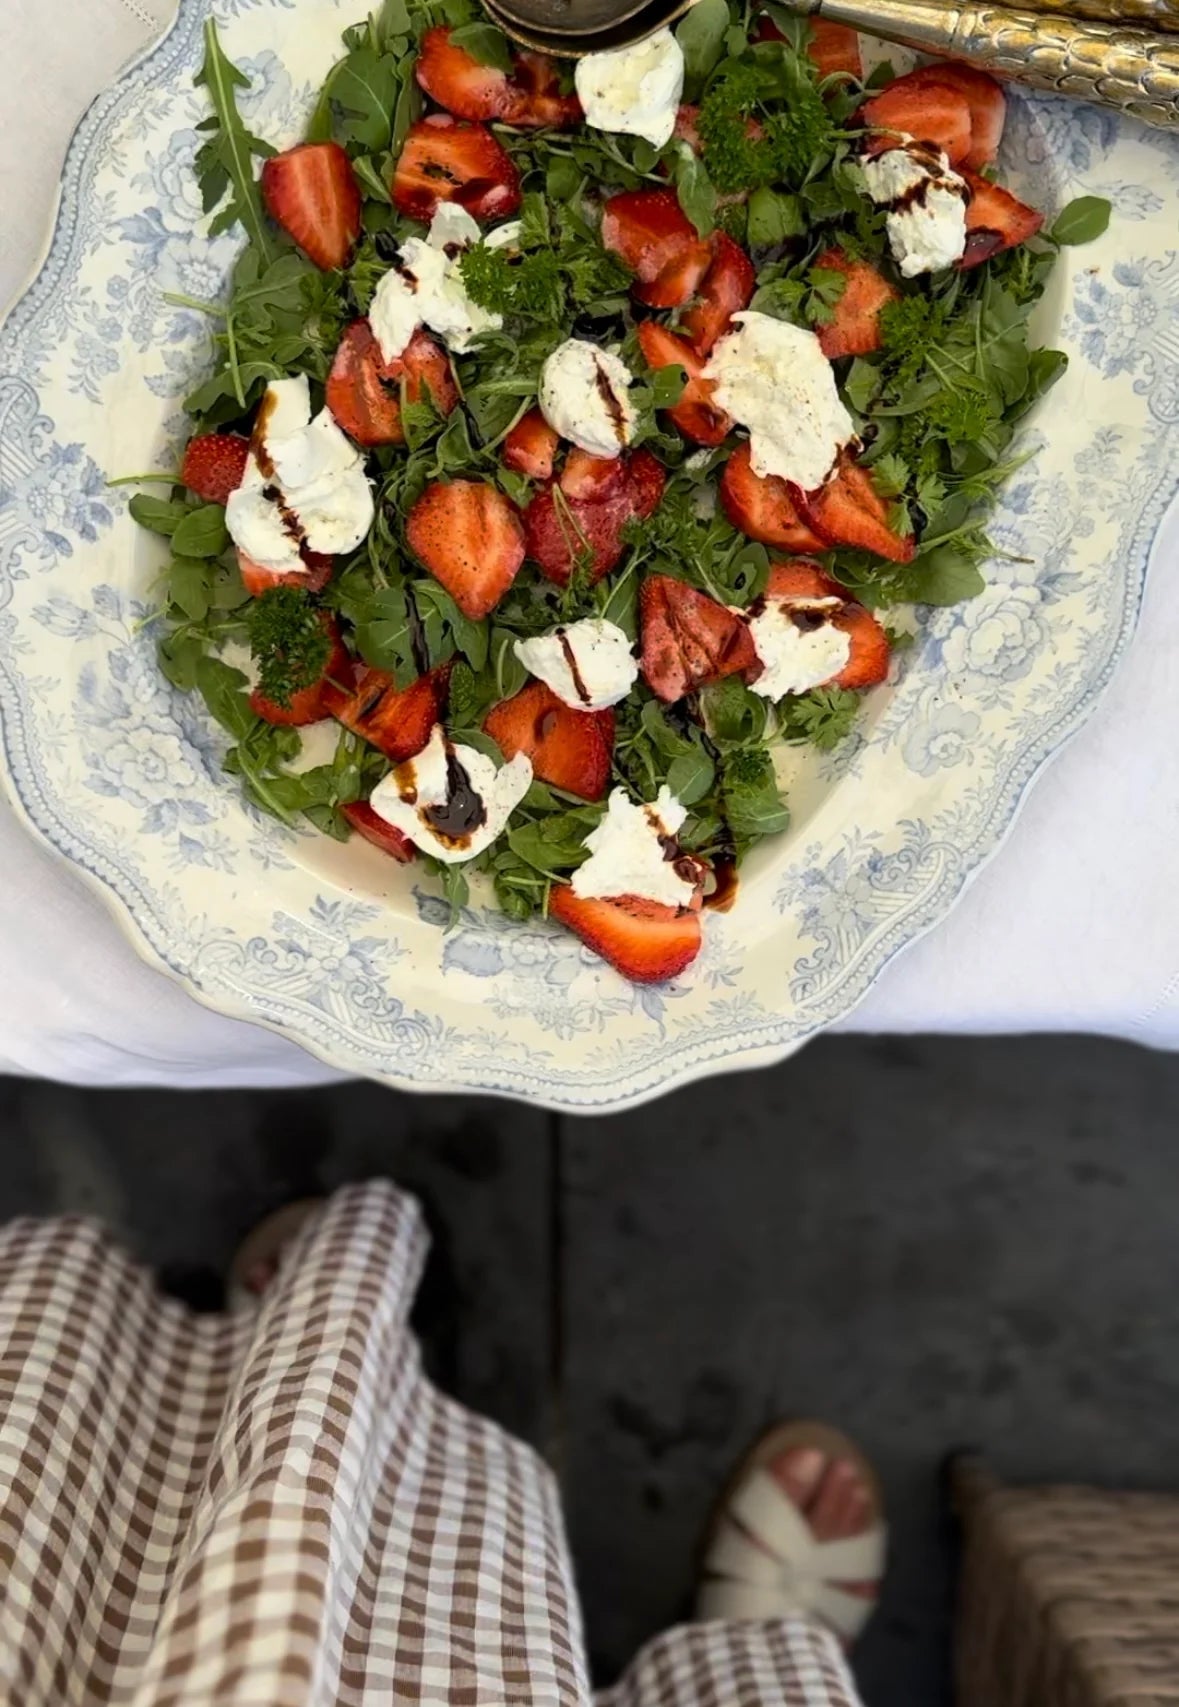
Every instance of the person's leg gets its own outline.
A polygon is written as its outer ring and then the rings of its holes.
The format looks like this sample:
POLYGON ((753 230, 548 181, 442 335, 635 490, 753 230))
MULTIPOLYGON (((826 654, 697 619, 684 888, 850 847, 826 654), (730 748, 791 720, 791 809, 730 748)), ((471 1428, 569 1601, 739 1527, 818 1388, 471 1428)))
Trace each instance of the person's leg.
POLYGON ((157 1707, 266 1702, 268 1707, 419 1703, 463 1707, 587 1707, 590 1696, 568 1554, 551 1476, 530 1450, 438 1394, 424 1378, 407 1320, 426 1249, 419 1214, 409 1200, 380 1185, 342 1192, 298 1233, 255 1312, 199 1318, 157 1295, 152 1280, 81 1223, 15 1226, 0 1236, 0 1694, 15 1707, 76 1707, 107 1697, 157 1707))

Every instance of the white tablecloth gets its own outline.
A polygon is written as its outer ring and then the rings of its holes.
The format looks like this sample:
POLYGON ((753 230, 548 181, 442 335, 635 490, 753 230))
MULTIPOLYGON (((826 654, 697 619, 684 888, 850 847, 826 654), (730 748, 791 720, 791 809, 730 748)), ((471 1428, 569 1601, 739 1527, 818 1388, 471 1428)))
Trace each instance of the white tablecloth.
MULTIPOLYGON (((1088 725, 1038 782, 1001 853, 979 876, 950 918, 893 964, 843 1029, 861 1031, 1018 1031, 1064 1029, 1110 1033, 1167 1046, 1179 1045, 1179 907, 1175 899, 1179 815, 1179 506, 1158 540, 1139 633, 1115 683, 1088 725)), ((96 1084, 263 1085, 311 1083, 335 1076, 298 1047, 263 1030, 210 1013, 138 958, 104 908, 65 865, 32 842, 0 803, 0 1069, 96 1084)), ((91 97, 167 23, 174 7, 165 0, 0 0, 0 34, 6 59, 0 142, 0 303, 12 299, 28 277, 47 230, 63 153, 73 126, 91 97)))

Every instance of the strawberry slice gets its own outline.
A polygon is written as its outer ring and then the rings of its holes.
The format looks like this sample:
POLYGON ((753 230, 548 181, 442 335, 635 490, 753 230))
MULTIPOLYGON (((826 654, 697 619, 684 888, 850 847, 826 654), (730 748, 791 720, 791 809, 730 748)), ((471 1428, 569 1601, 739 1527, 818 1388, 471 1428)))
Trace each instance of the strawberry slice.
POLYGON ((1001 85, 987 73, 965 64, 941 62, 916 69, 897 81, 914 90, 945 88, 956 90, 967 100, 971 119, 971 146, 961 162, 963 166, 977 170, 993 161, 997 155, 1005 125, 1006 103, 1001 85))
POLYGON ((844 72, 858 79, 863 77, 863 68, 858 31, 844 25, 813 16, 808 19, 810 35, 805 51, 821 78, 844 72))
POLYGON ((559 436, 547 422, 538 407, 533 408, 518 421, 508 434, 503 446, 502 459, 506 466, 534 479, 545 480, 552 478, 555 457, 560 443, 559 436))
POLYGON ((254 689, 249 696, 249 704, 256 715, 270 724, 293 727, 310 725, 332 714, 326 701, 329 683, 351 679, 352 660, 344 645, 336 619, 330 613, 320 611, 319 619, 331 642, 331 648, 318 681, 292 693, 288 705, 282 705, 254 689))
POLYGON ((559 479, 560 488, 570 499, 587 500, 602 499, 621 488, 627 480, 627 464, 621 457, 603 458, 595 456, 575 446, 568 454, 559 479))
POLYGON ((731 524, 752 539, 780 549, 803 552, 825 550, 826 542, 801 519, 787 482, 776 476, 761 477, 753 473, 749 443, 744 441, 730 457, 722 474, 719 490, 722 506, 731 524))
POLYGON ((655 320, 644 320, 638 324, 637 333, 644 358, 653 370, 678 364, 685 370, 686 382, 679 401, 666 412, 678 431, 690 441, 707 446, 719 445, 733 428, 733 420, 713 402, 714 383, 703 377, 704 362, 692 347, 655 320))
POLYGON ((503 122, 521 128, 566 127, 580 122, 582 111, 577 95, 560 95, 560 72, 555 62, 539 52, 515 55, 511 72, 482 64, 453 40, 451 28, 438 25, 425 33, 415 71, 418 84, 440 105, 462 119, 503 122))
POLYGON ((400 357, 387 364, 367 319, 356 320, 345 329, 326 387, 326 404, 339 426, 363 447, 404 443, 400 404, 401 379, 405 378, 407 398, 412 402, 420 401, 425 390, 440 413, 448 415, 459 399, 445 351, 420 327, 400 357))
POLYGON ((765 598, 787 602, 837 598, 843 602, 830 618, 832 625, 848 635, 851 647, 847 665, 828 685, 849 689, 865 689, 884 680, 888 672, 891 650, 887 634, 875 616, 851 597, 846 588, 823 572, 819 566, 804 559, 772 564, 766 588, 765 598))
POLYGON ((756 285, 756 274, 748 254, 726 233, 718 230, 711 238, 712 260, 699 288, 698 299, 689 306, 680 318, 680 331, 701 357, 707 357, 717 341, 728 330, 732 315, 748 306, 756 285))
POLYGON ((965 94, 958 88, 942 82, 930 81, 923 85, 913 85, 908 75, 892 81, 859 107, 858 123, 893 134, 871 136, 865 140, 865 153, 874 156, 911 139, 944 151, 951 166, 960 166, 970 155, 973 144, 971 106, 965 94))
POLYGON ((834 473, 823 486, 806 495, 791 487, 802 520, 829 546, 844 545, 868 550, 894 562, 909 562, 915 554, 916 544, 914 536, 903 537, 889 527, 886 505, 877 493, 868 473, 845 452, 840 455, 834 473))
POLYGON ((406 525, 406 539, 416 556, 453 597, 464 614, 476 622, 490 614, 511 585, 525 557, 525 536, 518 510, 505 495, 489 482, 466 480, 429 484, 412 507, 406 525))
POLYGON ((249 441, 239 435, 212 433, 194 437, 187 446, 181 467, 180 478, 183 484, 206 503, 225 505, 230 495, 241 485, 249 455, 249 441))
POLYGON ((306 572, 276 572, 256 563, 239 550, 237 554, 240 575, 247 592, 254 597, 259 597, 276 586, 285 585, 297 586, 313 594, 321 592, 331 579, 334 568, 334 558, 309 551, 305 552, 306 572))
POLYGON ((966 211, 966 246, 958 267, 964 269, 977 265, 1004 250, 1025 242, 1040 230, 1044 222, 1044 215, 1020 201, 1008 191, 968 170, 962 172, 969 186, 970 196, 966 211))
POLYGON ((336 142, 303 144, 264 161, 261 174, 261 190, 269 213, 316 265, 325 270, 341 269, 347 262, 361 231, 362 195, 347 152, 336 142))
POLYGON ((625 977, 636 983, 659 983, 678 976, 695 960, 701 947, 702 933, 699 911, 679 909, 629 895, 613 900, 579 898, 567 883, 553 886, 549 899, 549 912, 625 977))
POLYGON ((868 261, 851 258, 840 248, 832 248, 823 252, 814 264, 817 268, 841 273, 846 279, 844 290, 835 305, 833 320, 817 329, 820 346, 829 360, 870 353, 881 347, 879 314, 887 302, 899 300, 901 293, 868 261))
POLYGON ((673 703, 696 688, 748 669, 758 662, 746 621, 704 593, 670 577, 655 574, 644 581, 639 595, 642 644, 641 671, 652 691, 667 703, 673 703))
POLYGON ((662 189, 623 192, 611 197, 604 205, 600 232, 602 245, 616 253, 635 274, 634 295, 647 306, 659 308, 680 307, 695 294, 713 259, 710 245, 700 238, 682 210, 674 190, 662 189))
POLYGON ((568 706, 541 681, 533 681, 513 697, 494 706, 484 722, 484 731, 495 740, 509 761, 521 751, 532 760, 535 777, 557 788, 590 801, 602 799, 610 779, 615 722, 613 710, 586 712, 568 706))
POLYGON ((624 549, 624 528, 635 513, 628 488, 622 488, 600 500, 571 500, 551 486, 536 492, 523 512, 527 554, 549 580, 566 587, 576 569, 584 562, 590 584, 596 583, 616 565, 624 549))
POLYGON ((479 220, 501 219, 516 213, 521 201, 519 174, 508 155, 485 125, 460 121, 446 114, 434 114, 411 125, 393 174, 391 189, 393 201, 401 213, 428 223, 441 201, 454 201, 479 220))
POLYGON ((527 552, 547 578, 562 586, 567 585, 576 567, 584 560, 591 585, 614 568, 625 547, 624 529, 633 518, 646 519, 659 505, 666 479, 662 467, 649 451, 640 448, 624 462, 615 458, 624 471, 624 479, 596 498, 569 497, 560 487, 549 487, 535 494, 524 512, 527 552))
POLYGON ((365 839, 400 863, 410 863, 414 859, 416 851, 413 844, 398 830, 383 819, 366 800, 340 806, 341 813, 352 827, 365 839))
POLYGON ((395 764, 411 759, 425 747, 435 725, 444 719, 451 666, 447 663, 434 668, 402 690, 398 690, 393 675, 375 667, 362 667, 351 695, 329 696, 329 709, 342 724, 378 748, 395 764))

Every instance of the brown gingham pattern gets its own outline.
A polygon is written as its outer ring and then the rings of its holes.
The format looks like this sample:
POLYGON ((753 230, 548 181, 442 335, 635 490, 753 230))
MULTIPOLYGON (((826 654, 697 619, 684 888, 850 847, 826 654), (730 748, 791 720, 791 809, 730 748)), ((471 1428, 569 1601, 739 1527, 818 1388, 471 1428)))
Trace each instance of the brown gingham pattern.
MULTIPOLYGON (((531 1450, 445 1398, 425 1379, 407 1320, 427 1248, 417 1205, 382 1183, 342 1191, 303 1232, 256 1313, 199 1317, 158 1294, 151 1279, 85 1221, 17 1222, 0 1232, 0 1701, 7 1707, 200 1707, 362 1707, 425 1703, 445 1707, 588 1707, 592 1703, 574 1586, 554 1479, 531 1450)), ((658 1638, 599 1707, 850 1707, 856 1698, 835 1642, 802 1622, 695 1625, 658 1638)))

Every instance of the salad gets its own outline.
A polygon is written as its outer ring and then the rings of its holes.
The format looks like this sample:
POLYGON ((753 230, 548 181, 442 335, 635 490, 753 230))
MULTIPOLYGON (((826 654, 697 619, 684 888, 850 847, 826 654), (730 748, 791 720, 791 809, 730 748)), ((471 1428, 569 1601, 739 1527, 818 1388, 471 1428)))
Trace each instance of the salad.
POLYGON ((783 743, 839 744, 902 643, 895 607, 967 599, 981 589, 988 507, 1013 466, 1016 427, 1064 367, 1062 354, 1030 345, 1027 323, 1061 245, 1099 234, 1110 210, 1095 197, 1070 204, 1051 226, 994 178, 1006 99, 990 77, 958 64, 864 75, 855 34, 744 0, 699 0, 674 30, 569 64, 515 49, 469 0, 388 0, 369 21, 347 30, 300 145, 280 153, 246 129, 237 101, 248 80, 226 57, 211 21, 200 78, 213 108, 195 166, 214 234, 240 226, 246 237, 223 302, 172 299, 210 319, 214 369, 186 402, 193 433, 165 497, 138 493, 131 513, 172 547, 161 588, 159 662, 176 688, 198 691, 234 740, 224 762, 257 809, 342 839, 355 835, 436 875, 456 909, 478 870, 513 918, 547 913, 632 980, 659 981, 683 973, 700 950, 706 909, 731 905, 743 857, 789 823, 773 753, 783 743), (300 731, 317 722, 336 732, 329 762, 309 763, 300 731))

